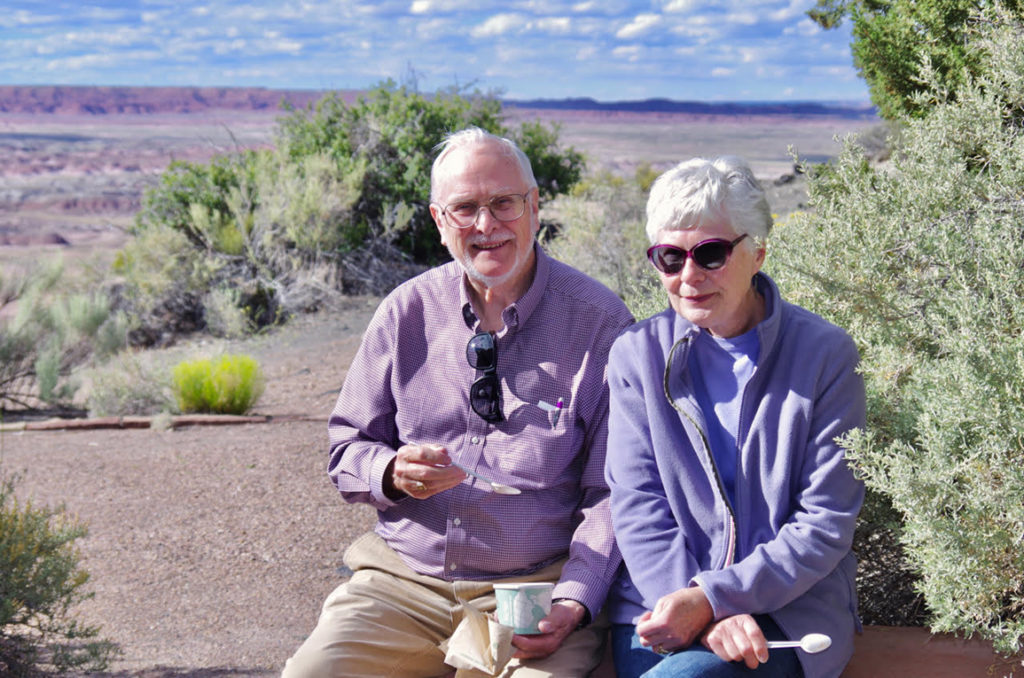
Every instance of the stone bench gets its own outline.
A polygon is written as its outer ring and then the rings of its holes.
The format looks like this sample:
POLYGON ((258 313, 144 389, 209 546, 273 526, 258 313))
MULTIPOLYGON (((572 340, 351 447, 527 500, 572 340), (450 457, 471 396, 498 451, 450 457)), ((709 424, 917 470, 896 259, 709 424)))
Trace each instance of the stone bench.
MULTIPOLYGON (((855 640, 855 650, 853 658, 841 678, 1024 678, 1024 665, 1021 657, 1007 659, 996 654, 989 643, 979 640, 961 640, 949 634, 933 634, 927 628, 868 626, 855 640)), ((591 678, 616 678, 610 654, 606 653, 601 665, 591 674, 591 678)))

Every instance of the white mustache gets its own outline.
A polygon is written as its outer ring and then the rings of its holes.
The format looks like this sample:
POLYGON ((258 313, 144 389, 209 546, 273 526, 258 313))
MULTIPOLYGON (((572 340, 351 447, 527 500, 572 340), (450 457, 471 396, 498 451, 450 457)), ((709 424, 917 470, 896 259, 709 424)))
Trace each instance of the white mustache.
POLYGON ((498 238, 478 237, 471 238, 468 244, 475 246, 492 246, 504 244, 510 240, 507 236, 498 238))

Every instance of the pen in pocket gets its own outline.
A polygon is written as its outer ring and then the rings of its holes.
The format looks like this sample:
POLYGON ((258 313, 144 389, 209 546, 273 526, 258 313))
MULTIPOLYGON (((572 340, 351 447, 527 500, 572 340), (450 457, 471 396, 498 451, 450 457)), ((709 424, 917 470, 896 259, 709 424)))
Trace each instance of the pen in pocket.
POLYGON ((537 403, 539 407, 547 412, 552 427, 557 426, 564 404, 562 398, 558 398, 555 405, 553 405, 543 400, 537 403))

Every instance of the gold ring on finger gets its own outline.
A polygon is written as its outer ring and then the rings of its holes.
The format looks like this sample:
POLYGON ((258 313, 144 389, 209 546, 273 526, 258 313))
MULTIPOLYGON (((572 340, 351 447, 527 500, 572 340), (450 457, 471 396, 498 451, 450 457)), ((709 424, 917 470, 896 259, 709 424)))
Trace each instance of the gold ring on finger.
POLYGON ((653 649, 656 654, 663 655, 668 654, 664 648, 662 644, 657 644, 653 649))
POLYGON ((419 492, 423 491, 427 488, 424 483, 420 481, 413 481, 412 485, 414 490, 419 492))

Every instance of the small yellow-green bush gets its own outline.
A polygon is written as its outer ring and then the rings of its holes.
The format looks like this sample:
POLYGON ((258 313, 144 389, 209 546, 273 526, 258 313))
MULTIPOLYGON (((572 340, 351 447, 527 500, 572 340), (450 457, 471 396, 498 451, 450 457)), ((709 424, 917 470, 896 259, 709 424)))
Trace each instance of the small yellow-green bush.
POLYGON ((248 355, 224 355, 217 358, 181 362, 173 370, 173 389, 181 412, 200 413, 242 414, 248 411, 264 392, 265 380, 259 363, 248 355))

